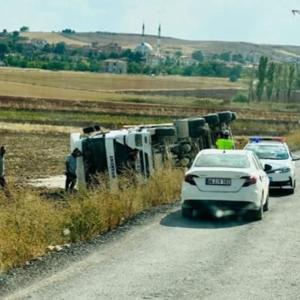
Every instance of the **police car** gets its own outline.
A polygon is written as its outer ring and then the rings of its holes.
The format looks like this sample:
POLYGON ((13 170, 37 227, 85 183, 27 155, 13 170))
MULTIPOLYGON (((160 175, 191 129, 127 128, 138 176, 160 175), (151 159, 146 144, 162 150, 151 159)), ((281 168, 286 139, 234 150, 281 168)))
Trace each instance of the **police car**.
POLYGON ((287 144, 285 142, 284 138, 280 137, 251 137, 248 144, 246 145, 244 149, 253 151, 257 155, 261 162, 264 166, 269 165, 265 169, 268 176, 270 180, 270 188, 275 187, 290 187, 293 194, 296 186, 295 167, 294 161, 300 159, 292 156, 289 149, 287 144))

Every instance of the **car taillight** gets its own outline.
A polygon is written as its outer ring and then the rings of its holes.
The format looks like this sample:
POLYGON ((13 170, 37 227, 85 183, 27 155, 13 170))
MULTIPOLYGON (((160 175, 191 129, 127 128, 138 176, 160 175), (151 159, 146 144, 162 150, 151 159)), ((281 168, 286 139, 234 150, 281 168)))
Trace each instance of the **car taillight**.
POLYGON ((195 175, 188 174, 187 176, 186 174, 184 181, 192 185, 196 185, 196 183, 194 179, 195 178, 199 178, 197 177, 199 176, 195 175))
POLYGON ((241 179, 245 179, 245 183, 244 181, 243 187, 247 187, 253 185, 257 183, 257 177, 253 176, 245 176, 241 177, 241 179))

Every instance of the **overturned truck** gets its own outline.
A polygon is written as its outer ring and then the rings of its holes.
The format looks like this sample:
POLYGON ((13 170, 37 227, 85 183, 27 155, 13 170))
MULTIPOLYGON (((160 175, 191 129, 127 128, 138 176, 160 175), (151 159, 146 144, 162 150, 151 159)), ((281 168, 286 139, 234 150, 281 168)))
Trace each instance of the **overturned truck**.
POLYGON ((206 115, 202 117, 188 118, 175 120, 174 123, 133 126, 127 126, 123 129, 106 132, 102 132, 99 126, 91 127, 84 129, 83 134, 79 133, 75 133, 71 134, 71 151, 76 148, 82 150, 82 157, 78 158, 77 169, 78 184, 85 186, 98 184, 99 174, 106 173, 109 177, 111 184, 116 183, 119 176, 128 170, 133 171, 141 178, 145 179, 153 174, 154 170, 162 167, 166 161, 171 161, 177 166, 189 167, 197 154, 201 149, 213 148, 221 130, 230 130, 230 123, 236 119, 236 114, 229 111, 206 115))

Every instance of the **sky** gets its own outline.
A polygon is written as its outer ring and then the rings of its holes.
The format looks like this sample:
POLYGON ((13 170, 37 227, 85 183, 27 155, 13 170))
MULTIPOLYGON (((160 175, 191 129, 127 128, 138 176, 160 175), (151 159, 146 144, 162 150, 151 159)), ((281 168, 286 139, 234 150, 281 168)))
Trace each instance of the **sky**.
POLYGON ((300 0, 294 0, 48 0, 0 0, 0 29, 17 30, 22 26, 28 26, 31 31, 60 31, 66 28, 71 28, 78 32, 108 31, 112 32, 135 33, 141 32, 142 23, 145 22, 146 34, 156 34, 159 22, 162 26, 162 35, 193 40, 209 40, 238 41, 269 44, 281 44, 300 45, 300 15, 293 16, 291 9, 300 9, 300 0))

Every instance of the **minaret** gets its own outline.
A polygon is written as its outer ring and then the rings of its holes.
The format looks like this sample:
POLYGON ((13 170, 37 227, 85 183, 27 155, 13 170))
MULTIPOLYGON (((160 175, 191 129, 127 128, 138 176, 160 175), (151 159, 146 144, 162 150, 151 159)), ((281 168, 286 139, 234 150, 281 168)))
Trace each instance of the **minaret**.
POLYGON ((157 47, 157 55, 160 56, 161 52, 161 24, 159 24, 158 31, 157 47))
POLYGON ((146 41, 145 40, 145 24, 143 21, 142 30, 142 42, 146 41))

